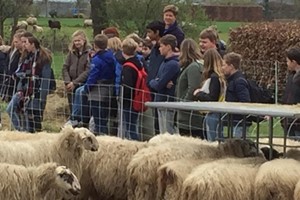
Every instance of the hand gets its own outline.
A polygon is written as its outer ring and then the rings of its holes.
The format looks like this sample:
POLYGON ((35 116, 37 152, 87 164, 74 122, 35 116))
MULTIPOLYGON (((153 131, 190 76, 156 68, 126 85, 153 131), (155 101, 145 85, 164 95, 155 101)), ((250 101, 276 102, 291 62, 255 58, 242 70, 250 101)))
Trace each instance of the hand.
POLYGON ((72 91, 73 91, 75 87, 73 83, 74 82, 71 82, 66 85, 66 90, 71 92, 72 91))
POLYGON ((199 88, 197 89, 193 92, 194 97, 195 96, 200 92, 202 91, 201 88, 199 88))
POLYGON ((266 121, 270 120, 270 116, 264 116, 264 120, 268 120, 266 121))
POLYGON ((171 81, 169 81, 166 87, 169 89, 173 87, 174 85, 175 84, 171 81))

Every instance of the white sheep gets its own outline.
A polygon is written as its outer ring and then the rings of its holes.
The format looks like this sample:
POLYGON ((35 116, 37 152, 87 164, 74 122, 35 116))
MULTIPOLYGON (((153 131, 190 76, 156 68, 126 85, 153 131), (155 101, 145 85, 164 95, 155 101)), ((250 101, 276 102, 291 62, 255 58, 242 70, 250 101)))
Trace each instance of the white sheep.
POLYGON ((28 25, 27 21, 23 20, 22 21, 18 21, 16 27, 17 31, 19 29, 21 29, 27 30, 28 25))
POLYGON ((48 192, 52 190, 59 194, 57 197, 65 198, 71 198, 79 194, 81 189, 79 182, 77 178, 69 169, 64 166, 59 166, 55 163, 50 163, 42 164, 37 167, 27 167, 20 165, 15 165, 3 163, 0 163, 0 199, 5 200, 20 200, 22 199, 39 200, 46 198, 48 192))
POLYGON ((295 187, 294 194, 294 200, 296 200, 300 199, 300 180, 299 180, 296 185, 295 187))
MULTIPOLYGON (((293 140, 289 139, 286 140, 286 145, 289 146, 293 146, 291 147, 287 147, 287 151, 288 150, 292 148, 294 148, 294 146, 300 146, 300 142, 298 141, 293 140)), ((275 144, 280 145, 284 145, 284 139, 282 138, 273 138, 272 143, 275 144)), ((275 149, 279 152, 283 152, 283 146, 279 146, 273 145, 272 147, 275 149)), ((269 138, 260 138, 259 141, 261 143, 269 143, 269 138)), ((266 146, 265 144, 261 146, 266 146)))
POLYGON ((93 26, 93 22, 92 19, 85 19, 84 21, 84 25, 85 29, 86 27, 90 27, 93 26))
POLYGON ((127 175, 127 166, 131 160, 134 154, 141 149, 145 148, 149 145, 144 142, 125 140, 120 138, 108 136, 98 136, 97 139, 100 145, 98 152, 92 153, 87 152, 84 154, 84 158, 82 166, 83 168, 83 176, 79 179, 82 187, 81 199, 88 199, 88 197, 93 197, 93 199, 100 199, 104 200, 108 199, 121 200, 127 200, 127 189, 126 184, 128 176, 127 175))
POLYGON ((37 32, 38 33, 42 33, 44 31, 43 27, 37 25, 33 25, 33 31, 37 32))
POLYGON ((296 185, 300 179, 300 162, 296 160, 292 159, 277 159, 265 163, 260 167, 255 180, 255 200, 265 200, 269 199, 276 200, 289 199, 293 199, 294 191, 296 185))
POLYGON ((170 142, 165 144, 153 146, 141 150, 134 155, 128 167, 128 174, 129 178, 128 183, 128 199, 137 199, 150 200, 155 199, 157 192, 157 177, 158 179, 157 171, 160 166, 168 162, 180 159, 190 159, 213 158, 219 158, 227 156, 243 157, 256 156, 257 154, 257 149, 255 144, 251 140, 232 139, 226 141, 217 146, 208 145, 203 143, 189 142, 185 141, 181 143, 180 142, 174 143, 170 142))
POLYGON ((28 24, 29 25, 34 26, 32 25, 37 25, 37 19, 38 18, 34 17, 31 16, 27 18, 26 21, 28 24))
POLYGON ((186 200, 203 200, 201 199, 210 200, 253 200, 255 176, 257 172, 260 165, 267 161, 261 157, 255 157, 253 158, 246 158, 236 159, 230 158, 218 160, 204 164, 200 165, 193 170, 187 177, 183 182, 181 194, 179 199, 186 200))
POLYGON ((79 129, 74 129, 71 127, 65 127, 62 131, 58 136, 52 139, 47 138, 43 139, 20 141, 0 141, 0 162, 5 162, 13 164, 18 164, 27 166, 38 165, 42 163, 49 162, 56 162, 62 165, 68 166, 75 174, 77 177, 81 177, 82 173, 81 162, 83 153, 85 146, 92 151, 97 151, 99 144, 90 144, 94 142, 89 138, 91 137, 86 137, 87 134, 91 134, 88 130, 83 128, 79 129))

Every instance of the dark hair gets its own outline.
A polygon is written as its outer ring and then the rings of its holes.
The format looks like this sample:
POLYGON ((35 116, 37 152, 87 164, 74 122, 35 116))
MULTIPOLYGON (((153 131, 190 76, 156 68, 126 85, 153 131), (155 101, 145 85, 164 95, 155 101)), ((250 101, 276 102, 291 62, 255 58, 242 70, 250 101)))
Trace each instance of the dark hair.
POLYGON ((94 39, 94 45, 103 50, 107 48, 108 41, 108 37, 104 34, 97 34, 94 39))
POLYGON ((235 69, 239 69, 240 67, 242 57, 241 55, 234 52, 230 52, 232 53, 228 53, 224 55, 224 61, 228 64, 230 65, 231 64, 233 65, 235 69))
POLYGON ((144 46, 149 48, 150 50, 153 46, 153 44, 151 40, 147 38, 145 40, 144 38, 142 42, 143 46, 144 46))
POLYGON ((166 45, 170 45, 173 51, 175 51, 175 49, 177 46, 177 40, 175 36, 170 34, 168 34, 166 35, 161 38, 159 42, 162 44, 166 45))
POLYGON ((157 33, 158 30, 158 32, 160 37, 162 37, 164 35, 165 27, 164 23, 160 21, 153 21, 149 23, 146 27, 146 29, 149 29, 156 33, 157 33))
POLYGON ((109 38, 118 37, 119 37, 119 32, 117 28, 115 27, 109 27, 105 29, 101 32, 104 34, 109 38))
POLYGON ((300 64, 300 48, 299 46, 295 46, 290 48, 286 51, 286 56, 288 59, 292 61, 292 60, 296 61, 299 66, 300 64))
POLYGON ((34 37, 34 35, 30 32, 26 31, 27 32, 23 32, 21 37, 27 37, 25 38, 34 37))

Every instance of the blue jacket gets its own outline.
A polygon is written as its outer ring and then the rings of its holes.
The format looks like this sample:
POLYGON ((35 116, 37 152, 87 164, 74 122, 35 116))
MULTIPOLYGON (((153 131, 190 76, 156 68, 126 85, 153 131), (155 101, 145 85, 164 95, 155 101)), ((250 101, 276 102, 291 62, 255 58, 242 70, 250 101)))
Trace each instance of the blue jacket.
MULTIPOLYGON (((101 85, 105 84, 109 85, 113 85, 115 80, 115 62, 116 64, 115 58, 111 50, 104 50, 97 52, 93 57, 91 61, 90 71, 88 77, 88 78, 84 86, 84 90, 87 92, 90 92, 89 97, 90 100, 99 100, 101 96, 112 95, 111 93, 113 92, 113 87, 109 87, 109 93, 102 94, 98 93, 100 92, 97 88, 101 85), (91 97, 92 94, 95 98, 91 97)), ((105 90, 104 89, 100 89, 102 90, 101 92, 105 90)))
POLYGON ((159 70, 155 79, 153 79, 149 82, 149 86, 159 94, 154 95, 156 96, 155 97, 154 101, 174 101, 175 91, 175 89, 177 78, 180 72, 179 61, 178 63, 178 58, 177 56, 173 56, 169 58, 167 58, 164 60, 159 68, 159 70), (167 88, 167 84, 171 81, 172 81, 174 85, 170 88, 171 89, 167 88))
POLYGON ((164 56, 161 55, 159 50, 159 46, 157 43, 151 50, 149 57, 149 65, 146 70, 147 70, 147 75, 148 73, 147 79, 147 83, 149 86, 149 82, 157 76, 158 71, 161 64, 164 60, 164 56))
POLYGON ((185 37, 185 35, 181 28, 178 25, 177 21, 175 21, 174 24, 173 24, 167 29, 165 29, 164 34, 164 35, 169 34, 174 35, 176 37, 177 41, 177 47, 180 48, 180 46, 185 37))

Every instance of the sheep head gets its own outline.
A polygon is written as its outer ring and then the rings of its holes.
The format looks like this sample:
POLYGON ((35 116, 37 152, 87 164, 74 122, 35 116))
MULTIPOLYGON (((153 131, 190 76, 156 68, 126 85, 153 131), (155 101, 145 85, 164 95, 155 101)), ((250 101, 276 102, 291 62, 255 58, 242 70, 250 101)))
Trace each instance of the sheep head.
POLYGON ((58 166, 55 171, 55 177, 56 175, 55 182, 55 183, 60 192, 62 192, 64 196, 66 195, 71 197, 80 194, 81 188, 80 184, 77 178, 70 169, 69 169, 64 166, 58 166))
POLYGON ((257 148, 257 146, 252 140, 246 139, 245 140, 241 139, 228 139, 223 143, 221 143, 219 147, 224 150, 224 154, 229 156, 231 155, 237 157, 250 157, 259 156, 260 154, 257 148))
POLYGON ((87 129, 82 127, 80 128, 75 128, 74 131, 75 132, 79 134, 82 140, 84 148, 87 150, 92 151, 97 151, 99 147, 99 144, 94 134, 87 129))

